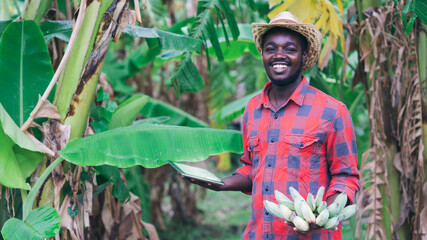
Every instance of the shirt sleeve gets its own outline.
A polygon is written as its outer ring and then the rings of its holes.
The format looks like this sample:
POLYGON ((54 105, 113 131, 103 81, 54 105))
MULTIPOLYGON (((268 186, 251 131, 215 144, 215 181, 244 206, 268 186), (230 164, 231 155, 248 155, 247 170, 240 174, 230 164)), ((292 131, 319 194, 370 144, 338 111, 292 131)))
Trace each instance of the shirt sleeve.
POLYGON ((343 104, 341 104, 338 109, 337 114, 335 118, 326 140, 327 146, 327 154, 328 164, 331 175, 331 181, 326 193, 326 197, 345 191, 347 192, 348 199, 353 203, 356 192, 358 192, 360 188, 360 176, 357 167, 357 153, 356 142, 353 124, 347 107, 343 104))
MULTIPOLYGON (((243 115, 243 118, 241 126, 242 126, 242 133, 243 149, 243 153, 240 159, 240 161, 243 165, 236 170, 233 175, 235 174, 239 174, 247 178, 252 181, 253 181, 252 176, 252 161, 250 157, 248 138, 247 129, 248 113, 245 111, 243 115)), ((247 194, 252 194, 249 192, 244 192, 247 194)))

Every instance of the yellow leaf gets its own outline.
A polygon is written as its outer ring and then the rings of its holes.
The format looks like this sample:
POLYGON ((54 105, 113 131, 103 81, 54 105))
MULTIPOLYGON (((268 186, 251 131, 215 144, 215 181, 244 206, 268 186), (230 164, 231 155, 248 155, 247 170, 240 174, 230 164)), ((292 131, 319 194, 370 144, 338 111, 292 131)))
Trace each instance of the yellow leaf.
POLYGON ((342 17, 346 16, 344 14, 343 8, 343 5, 342 0, 337 0, 337 4, 338 4, 341 15, 342 17))
MULTIPOLYGON (((269 19, 271 19, 275 16, 281 12, 288 10, 289 6, 294 4, 295 0, 286 0, 285 2, 278 6, 273 9, 268 15, 269 19)), ((274 1, 276 0, 269 0, 269 3, 274 1)))

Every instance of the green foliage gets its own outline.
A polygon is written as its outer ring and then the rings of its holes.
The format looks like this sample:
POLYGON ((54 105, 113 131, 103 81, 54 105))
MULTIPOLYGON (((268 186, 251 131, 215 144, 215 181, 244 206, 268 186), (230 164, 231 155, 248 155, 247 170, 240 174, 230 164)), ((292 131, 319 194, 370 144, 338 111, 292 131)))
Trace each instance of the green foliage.
POLYGON ((52 237, 59 233, 60 227, 60 217, 57 211, 53 208, 49 206, 45 206, 34 210, 29 213, 28 217, 24 221, 14 218, 9 219, 4 225, 1 232, 5 240, 18 240, 27 239, 42 240, 47 238, 52 237))
POLYGON ((421 20, 424 24, 427 24, 427 2, 424 0, 415 0, 415 12, 417 15, 421 20))
POLYGON ((96 166, 95 169, 98 175, 102 176, 105 178, 110 182, 114 184, 113 185, 112 194, 117 198, 123 203, 127 202, 130 198, 129 189, 128 189, 120 176, 120 170, 116 167, 106 165, 96 166))
POLYGON ((141 110, 149 100, 149 96, 138 95, 134 95, 119 105, 113 114, 110 123, 109 121, 108 129, 113 129, 119 127, 123 127, 131 125, 134 121, 138 115, 141 110))
POLYGON ((107 102, 105 106, 100 105, 95 112, 92 106, 92 114, 91 114, 94 119, 95 120, 91 122, 91 125, 96 133, 103 132, 107 130, 113 115, 113 114, 116 110, 117 106, 117 102, 113 101, 108 101, 109 97, 109 93, 107 93, 103 92, 103 88, 102 87, 98 89, 97 94, 97 102, 103 102, 103 101, 107 102))
POLYGON ((177 84, 175 85, 178 91, 176 91, 180 93, 184 91, 195 92, 199 92, 204 87, 204 82, 201 76, 196 67, 192 61, 190 53, 184 53, 181 62, 178 66, 176 72, 172 77, 172 79, 176 79, 177 84))
POLYGON ((0 103, 0 184, 10 188, 30 189, 29 185, 26 182, 26 178, 30 176, 43 158, 43 154, 40 150, 18 127, 7 113, 0 103))
POLYGON ((150 194, 149 185, 147 181, 141 171, 142 168, 139 166, 134 166, 129 168, 123 169, 127 181, 128 189, 134 194, 139 197, 141 206, 142 214, 142 220, 146 222, 151 222, 150 203, 150 194))
POLYGON ((31 112, 37 103, 40 95, 42 95, 49 83, 53 75, 53 71, 47 47, 42 34, 39 28, 34 21, 21 21, 10 23, 3 33, 0 42, 0 102, 17 125, 21 126, 29 116, 31 112))
POLYGON ((260 93, 261 93, 261 91, 257 91, 253 93, 243 97, 228 104, 223 107, 218 111, 216 113, 216 120, 221 121, 230 121, 243 114, 245 108, 247 103, 252 98, 256 95, 260 93))
POLYGON ((40 26, 40 28, 44 36, 46 42, 48 42, 55 37, 64 41, 69 42, 72 31, 72 21, 44 21, 40 26))
POLYGON ((163 123, 170 125, 175 125, 193 127, 208 127, 208 124, 186 112, 167 103, 161 101, 154 98, 150 98, 150 99, 141 111, 142 115, 148 118, 160 117, 165 116, 169 118, 163 123))

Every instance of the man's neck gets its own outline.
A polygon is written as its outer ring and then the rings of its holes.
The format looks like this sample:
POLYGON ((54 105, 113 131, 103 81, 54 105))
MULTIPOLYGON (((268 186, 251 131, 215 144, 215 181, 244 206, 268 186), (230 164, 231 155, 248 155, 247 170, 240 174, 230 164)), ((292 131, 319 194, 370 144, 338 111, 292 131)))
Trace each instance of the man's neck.
POLYGON ((268 95, 271 105, 272 103, 273 108, 277 110, 286 103, 300 83, 301 83, 303 77, 300 75, 297 80, 287 85, 282 86, 278 85, 272 84, 272 87, 268 93, 268 95))

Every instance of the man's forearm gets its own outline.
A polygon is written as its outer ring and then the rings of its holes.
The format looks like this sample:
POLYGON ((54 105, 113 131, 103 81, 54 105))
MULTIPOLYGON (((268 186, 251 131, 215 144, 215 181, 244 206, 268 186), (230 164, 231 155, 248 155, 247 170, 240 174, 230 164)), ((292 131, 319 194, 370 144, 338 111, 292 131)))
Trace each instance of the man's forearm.
POLYGON ((218 190, 223 191, 234 191, 251 192, 252 190, 252 181, 246 177, 243 176, 239 174, 235 174, 235 175, 222 179, 222 180, 226 185, 223 186, 218 190))

